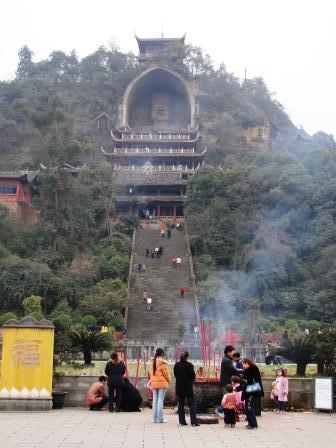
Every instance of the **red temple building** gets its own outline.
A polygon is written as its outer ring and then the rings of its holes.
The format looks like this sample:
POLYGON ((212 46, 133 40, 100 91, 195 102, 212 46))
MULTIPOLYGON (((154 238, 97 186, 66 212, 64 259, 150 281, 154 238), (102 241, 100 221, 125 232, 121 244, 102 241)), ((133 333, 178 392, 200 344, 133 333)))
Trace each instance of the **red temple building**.
POLYGON ((203 163, 205 152, 201 145, 201 140, 197 122, 198 106, 194 83, 186 80, 178 73, 154 62, 160 51, 166 51, 171 46, 173 52, 176 45, 183 48, 184 38, 178 39, 159 38, 155 39, 137 39, 140 53, 139 60, 144 68, 143 72, 128 85, 119 108, 117 127, 113 127, 110 119, 105 113, 97 118, 97 126, 102 131, 108 132, 110 136, 109 149, 103 149, 104 156, 111 164, 115 173, 117 212, 135 213, 142 217, 150 216, 169 217, 183 216, 183 205, 186 193, 187 180, 203 163))
POLYGON ((36 180, 38 172, 36 171, 5 171, 0 173, 0 204, 5 205, 8 209, 16 214, 18 218, 25 222, 30 222, 35 220, 38 212, 32 207, 31 202, 32 194, 36 184, 36 180))

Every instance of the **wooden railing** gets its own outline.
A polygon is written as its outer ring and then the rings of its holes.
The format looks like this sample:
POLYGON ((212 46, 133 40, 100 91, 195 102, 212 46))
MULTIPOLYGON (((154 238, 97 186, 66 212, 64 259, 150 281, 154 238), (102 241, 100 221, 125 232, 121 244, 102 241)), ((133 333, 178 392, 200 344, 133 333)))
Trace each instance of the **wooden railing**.
POLYGON ((144 133, 122 133, 122 139, 125 140, 180 140, 190 140, 191 138, 189 133, 173 133, 175 132, 167 133, 160 132, 158 133, 148 133, 142 132, 144 133))
POLYGON ((143 165, 113 165, 114 170, 117 171, 134 171, 145 172, 149 173, 153 171, 194 171, 194 169, 189 167, 186 165, 153 165, 149 166, 143 165))
POLYGON ((194 148, 160 148, 150 148, 148 147, 144 148, 138 147, 134 148, 134 147, 130 148, 126 147, 127 148, 114 148, 114 153, 117 154, 189 154, 194 154, 194 148))

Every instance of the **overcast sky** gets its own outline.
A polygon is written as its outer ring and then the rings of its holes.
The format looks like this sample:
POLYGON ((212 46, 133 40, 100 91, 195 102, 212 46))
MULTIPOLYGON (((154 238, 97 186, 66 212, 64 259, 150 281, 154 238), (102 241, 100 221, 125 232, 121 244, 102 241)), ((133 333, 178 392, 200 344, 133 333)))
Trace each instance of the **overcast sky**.
POLYGON ((61 50, 68 53, 74 48, 81 59, 112 40, 123 51, 137 51, 134 31, 141 37, 159 37, 163 28, 164 37, 177 37, 186 33, 186 42, 201 47, 208 52, 216 64, 224 62, 228 71, 233 72, 235 76, 242 78, 246 67, 248 77, 262 76, 271 91, 276 92, 276 98, 281 102, 296 125, 301 125, 311 134, 321 130, 336 135, 335 109, 336 105, 336 60, 335 55, 336 33, 336 0, 164 0, 56 0, 1 0, 0 43, 0 80, 12 79, 16 70, 18 49, 26 44, 33 50, 35 62, 45 58, 54 50, 61 50))

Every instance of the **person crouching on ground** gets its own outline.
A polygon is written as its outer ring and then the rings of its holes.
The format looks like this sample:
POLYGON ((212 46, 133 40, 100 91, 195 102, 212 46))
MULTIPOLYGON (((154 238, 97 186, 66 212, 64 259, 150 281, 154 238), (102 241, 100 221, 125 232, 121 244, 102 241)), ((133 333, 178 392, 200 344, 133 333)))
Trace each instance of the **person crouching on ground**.
POLYGON ((193 364, 188 361, 189 352, 185 351, 180 354, 180 361, 175 363, 174 368, 174 375, 176 379, 176 394, 179 400, 178 404, 178 408, 179 424, 183 426, 187 425, 185 417, 185 399, 187 398, 190 411, 190 420, 192 426, 200 426, 197 422, 196 411, 196 404, 193 389, 193 383, 196 377, 193 364))
POLYGON ((117 352, 112 352, 110 360, 107 363, 105 369, 105 373, 108 377, 109 397, 109 411, 112 412, 114 411, 114 401, 116 404, 116 412, 120 412, 121 408, 123 378, 126 370, 125 365, 123 361, 119 360, 117 352))
POLYGON ((93 383, 90 387, 87 393, 86 402, 86 406, 89 406, 90 411, 99 411, 109 402, 109 398, 106 393, 106 388, 107 378, 104 376, 100 376, 97 382, 93 383))
POLYGON ((225 386, 225 390, 226 392, 223 397, 222 402, 221 404, 224 409, 224 419, 225 427, 229 427, 234 428, 236 423, 236 400, 232 385, 230 384, 229 384, 225 386))
POLYGON ((122 390, 122 394, 121 407, 123 411, 128 412, 140 412, 140 406, 142 402, 142 398, 139 392, 136 387, 131 384, 128 378, 124 378, 123 383, 122 390))
POLYGON ((163 349, 158 348, 155 354, 152 367, 152 372, 150 376, 150 385, 153 391, 152 416, 154 423, 166 423, 163 414, 163 406, 165 394, 170 382, 170 376, 167 364, 165 360, 163 359, 164 353, 163 349))
POLYGON ((288 380, 284 371, 282 368, 276 370, 276 380, 272 384, 271 400, 278 400, 279 412, 281 414, 283 414, 285 410, 286 404, 288 400, 288 380))

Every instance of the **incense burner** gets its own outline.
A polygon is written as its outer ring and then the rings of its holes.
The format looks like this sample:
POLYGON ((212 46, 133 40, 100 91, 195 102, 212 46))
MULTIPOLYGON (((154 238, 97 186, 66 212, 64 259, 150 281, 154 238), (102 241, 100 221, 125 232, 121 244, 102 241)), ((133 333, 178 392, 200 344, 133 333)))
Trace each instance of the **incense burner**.
POLYGON ((221 402, 223 395, 223 389, 219 381, 204 380, 206 381, 197 381, 193 384, 193 388, 197 406, 197 412, 204 412, 211 408, 219 406, 221 402))

